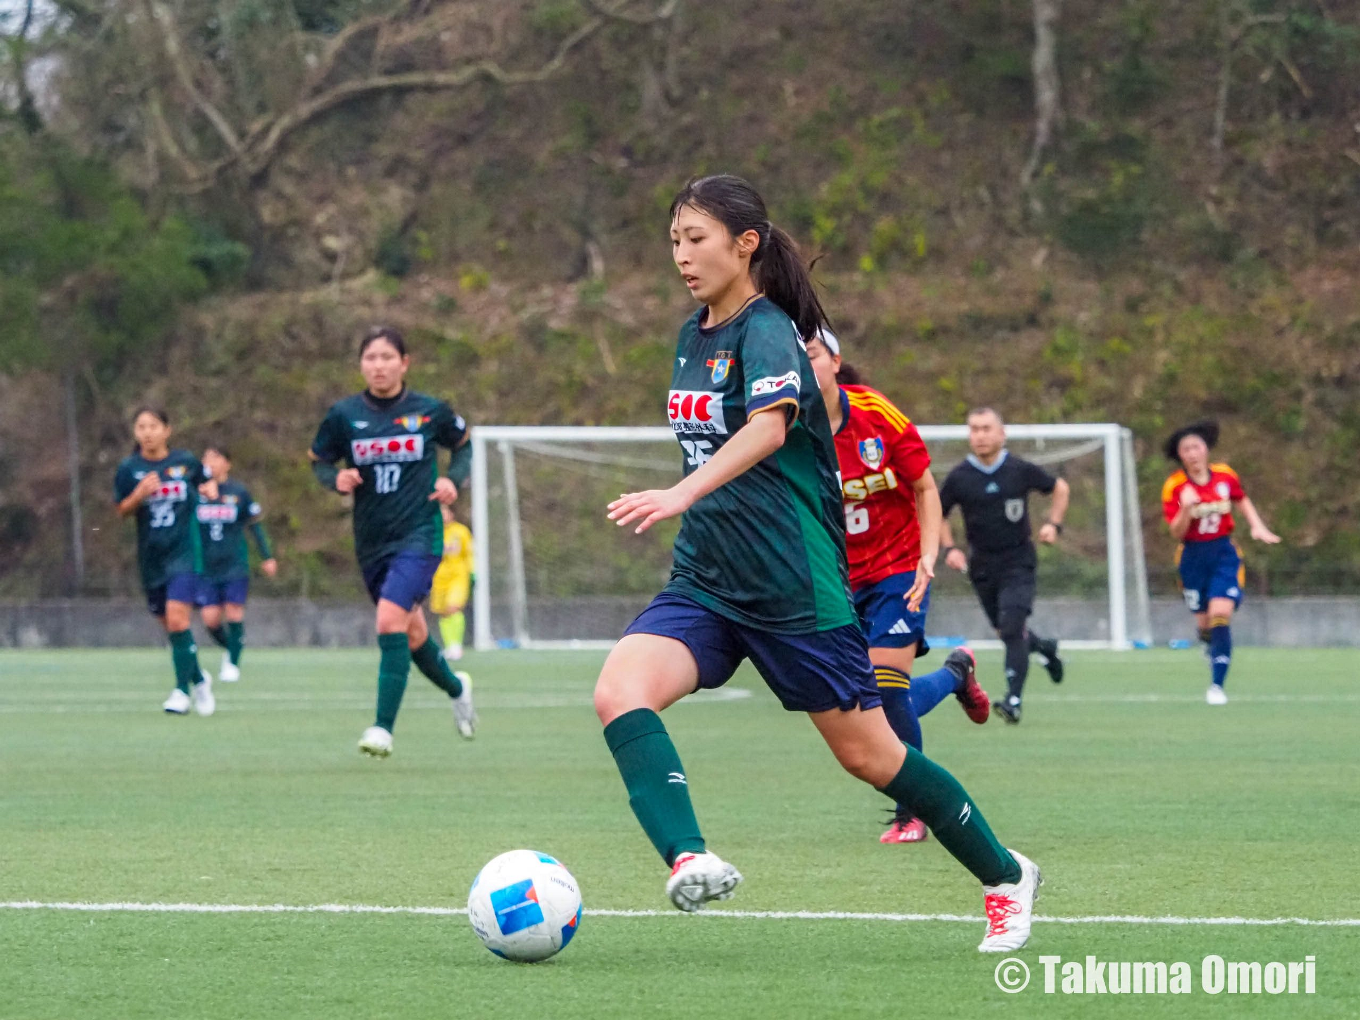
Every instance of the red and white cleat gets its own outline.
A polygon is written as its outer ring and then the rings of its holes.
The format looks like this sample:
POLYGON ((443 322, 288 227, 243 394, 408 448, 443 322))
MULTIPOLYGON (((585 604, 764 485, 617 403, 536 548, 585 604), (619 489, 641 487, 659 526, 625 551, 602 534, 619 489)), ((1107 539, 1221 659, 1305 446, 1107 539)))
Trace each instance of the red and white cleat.
POLYGON ((1042 878, 1039 868, 1036 864, 1017 852, 1009 851, 1021 868, 1021 877, 1018 883, 984 887, 984 905, 988 923, 987 930, 978 948, 979 952, 1010 952, 1022 948, 1029 939, 1033 917, 1033 907, 1042 878))
POLYGON ((928 830, 924 822, 918 818, 895 818, 888 830, 884 832, 880 838, 881 844, 917 843, 925 841, 928 837, 928 830))
POLYGON ((989 698, 985 690, 981 688, 976 679, 976 657, 969 647, 963 646, 951 652, 945 663, 948 667, 952 662, 965 670, 961 687, 954 694, 970 720, 979 725, 986 723, 990 715, 991 707, 989 698))
POLYGON ((687 912, 699 912, 708 901, 730 899, 743 878, 735 867, 710 852, 701 853, 685 852, 676 858, 671 875, 666 886, 667 895, 678 909, 687 912))

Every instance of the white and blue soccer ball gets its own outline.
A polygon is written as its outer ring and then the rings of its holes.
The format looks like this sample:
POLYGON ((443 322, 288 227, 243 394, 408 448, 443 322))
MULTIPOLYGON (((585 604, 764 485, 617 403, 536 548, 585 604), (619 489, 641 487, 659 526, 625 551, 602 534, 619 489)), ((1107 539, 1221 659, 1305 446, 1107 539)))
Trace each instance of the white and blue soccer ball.
POLYGON ((577 883, 568 870, 552 856, 522 848, 499 855, 484 866, 472 883, 468 903, 468 914, 473 930, 491 952, 503 958, 518 962, 538 962, 548 959, 563 949, 578 931, 582 914, 582 901, 577 883))

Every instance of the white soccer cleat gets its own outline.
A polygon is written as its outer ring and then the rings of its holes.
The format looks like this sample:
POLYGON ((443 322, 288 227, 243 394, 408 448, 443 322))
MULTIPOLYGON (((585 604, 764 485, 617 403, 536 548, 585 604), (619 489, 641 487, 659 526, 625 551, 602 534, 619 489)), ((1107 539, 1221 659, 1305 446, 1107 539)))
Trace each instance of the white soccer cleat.
POLYGON ((365 730, 359 742, 358 747, 363 754, 377 758, 384 758, 392 754, 393 744, 393 738, 391 733, 387 730, 377 726, 371 726, 365 730))
POLYGON ((676 907, 684 912, 698 912, 708 901, 730 899, 743 879, 735 867, 711 852, 697 853, 681 853, 675 861, 671 875, 666 884, 666 893, 676 907))
POLYGON ((240 669, 228 659, 224 658, 219 670, 217 681, 231 683, 240 681, 240 669))
POLYGON ((188 694, 176 688, 165 701, 162 707, 167 714, 186 715, 190 712, 191 700, 188 694))
POLYGON ((462 684, 462 692, 458 697, 451 699, 454 717, 459 734, 466 739, 473 739, 478 719, 472 700, 472 679, 468 673, 457 670, 454 674, 462 684))
POLYGON ((1020 866, 1022 874, 1019 883, 984 886, 984 901, 988 924, 987 931, 977 949, 981 952, 1009 952, 1019 950, 1027 943, 1031 932, 1034 902, 1043 879, 1038 865, 1014 850, 1009 851, 1020 866))
POLYGON ((216 705, 212 689, 213 677, 205 670, 201 670, 201 681, 192 686, 192 698, 195 711, 201 716, 210 716, 214 714, 216 705))
POLYGON ((1211 684, 1207 689, 1205 698, 1207 705, 1217 706, 1226 705, 1228 701, 1226 693, 1223 687, 1217 684, 1211 684))

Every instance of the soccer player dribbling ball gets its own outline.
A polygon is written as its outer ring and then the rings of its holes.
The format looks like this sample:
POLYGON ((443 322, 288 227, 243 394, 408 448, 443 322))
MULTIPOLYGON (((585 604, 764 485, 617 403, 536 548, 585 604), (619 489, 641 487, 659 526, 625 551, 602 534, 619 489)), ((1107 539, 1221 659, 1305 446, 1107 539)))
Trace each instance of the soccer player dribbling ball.
POLYGON ((1242 600, 1242 559, 1231 537, 1234 531, 1234 509, 1239 507, 1248 520, 1251 538, 1266 544, 1278 544, 1282 539, 1269 530, 1243 489, 1237 473, 1225 463, 1211 463, 1209 454, 1219 437, 1218 423, 1205 420, 1179 429, 1169 437, 1163 449, 1168 459, 1179 463, 1180 469, 1167 478, 1162 491, 1163 512, 1172 537, 1178 540, 1178 573, 1187 608, 1194 614, 1201 641, 1208 646, 1212 679, 1205 696, 1209 706, 1228 703, 1224 687, 1232 657, 1231 617, 1242 600))
MULTIPOLYGON (((941 506, 925 445, 912 421, 881 393, 857 382, 858 372, 842 362, 840 341, 824 328, 805 344, 823 398, 835 444, 843 497, 850 587, 868 644, 878 690, 887 718, 897 736, 919 752, 924 749, 919 719, 953 693, 974 723, 985 724, 990 714, 990 701, 975 679, 976 661, 970 649, 960 647, 949 654, 942 668, 921 676, 911 676, 916 656, 928 652, 925 625, 939 541, 941 506)), ((895 806, 892 824, 879 839, 884 844, 922 842, 927 836, 926 824, 900 803, 895 806)))
POLYGON ((134 414, 135 451, 121 462, 115 474, 114 495, 118 515, 136 517, 139 572, 150 612, 158 618, 168 635, 177 686, 162 705, 167 714, 187 715, 192 705, 197 714, 208 717, 216 711, 211 676, 200 667, 190 626, 192 607, 197 593, 202 559, 195 508, 200 497, 215 499, 218 491, 205 466, 189 451, 169 448, 171 430, 167 413, 159 409, 144 406, 134 414))
POLYGON ((202 460, 217 485, 218 497, 199 501, 196 511, 203 551, 203 570, 195 600, 208 633, 226 653, 218 673, 220 682, 235 682, 240 680, 240 664, 244 642, 244 617, 249 585, 249 561, 245 535, 248 530, 256 544, 261 560, 261 572, 272 578, 277 574, 277 563, 262 523, 262 509, 242 483, 230 477, 232 465, 229 451, 220 445, 205 449, 202 460))
POLYGON ((453 672, 429 632, 421 606, 429 591, 442 554, 443 524, 439 506, 452 504, 467 477, 470 458, 466 424, 445 401, 408 389, 404 381, 411 362, 402 335, 388 326, 371 330, 360 346, 360 367, 367 389, 331 406, 308 452, 317 478, 327 489, 353 497, 353 524, 356 555, 369 594, 376 605, 376 626, 380 656, 375 723, 362 734, 358 750, 373 757, 387 757, 393 749, 393 730, 412 664, 450 697, 457 730, 465 739, 473 737, 476 721, 468 675, 453 672), (438 475, 437 446, 453 450, 448 477, 438 475))
POLYGON ((1011 951, 1027 942, 1040 874, 1034 862, 1003 847, 955 777, 900 741, 887 721, 848 587, 843 518, 834 446, 823 402, 800 339, 829 325, 791 238, 770 223, 763 200, 748 182, 728 174, 694 179, 674 198, 669 217, 674 262, 701 307, 681 329, 666 408, 684 457, 684 479, 672 488, 624 494, 609 505, 609 519, 640 532, 665 519, 683 514, 669 583, 631 625, 606 660, 595 689, 594 704, 638 821, 672 872, 665 888, 675 907, 690 912, 733 894, 742 877, 735 867, 708 850, 695 816, 683 765, 658 713, 699 688, 719 688, 748 657, 787 710, 807 713, 843 768, 910 809, 983 885, 988 923, 981 951, 1011 951))

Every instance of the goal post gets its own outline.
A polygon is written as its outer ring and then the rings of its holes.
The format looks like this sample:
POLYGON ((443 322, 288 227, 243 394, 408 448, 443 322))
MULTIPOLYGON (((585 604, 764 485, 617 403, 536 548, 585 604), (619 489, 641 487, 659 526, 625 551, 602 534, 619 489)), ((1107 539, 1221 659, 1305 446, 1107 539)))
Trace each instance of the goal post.
MULTIPOLYGON (((681 454, 669 427, 479 426, 473 428, 472 525, 475 546, 474 641, 476 649, 608 647, 666 580, 677 522, 664 522, 640 537, 612 525, 605 517, 605 504, 624 491, 668 487, 681 477, 681 454)), ((1151 642, 1149 598, 1131 431, 1118 424, 1007 424, 1007 448, 1068 478, 1074 491, 1061 550, 1041 556, 1038 617, 1070 647, 1129 648, 1151 642)), ((963 584, 940 565, 928 632, 974 640, 992 637, 963 584), (939 605, 943 631, 934 625, 939 605)), ((918 425, 938 480, 968 452, 966 425, 918 425)))

